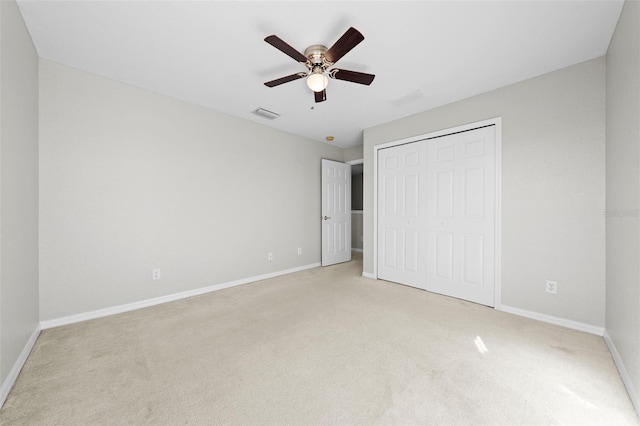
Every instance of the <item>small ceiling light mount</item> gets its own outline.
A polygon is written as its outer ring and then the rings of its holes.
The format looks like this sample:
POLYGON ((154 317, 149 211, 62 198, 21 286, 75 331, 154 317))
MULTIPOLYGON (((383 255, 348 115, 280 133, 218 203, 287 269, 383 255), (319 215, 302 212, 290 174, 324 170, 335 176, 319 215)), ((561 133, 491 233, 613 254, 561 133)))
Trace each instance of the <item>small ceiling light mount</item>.
POLYGON ((325 139, 330 142, 334 140, 334 136, 330 135, 327 135, 325 139))

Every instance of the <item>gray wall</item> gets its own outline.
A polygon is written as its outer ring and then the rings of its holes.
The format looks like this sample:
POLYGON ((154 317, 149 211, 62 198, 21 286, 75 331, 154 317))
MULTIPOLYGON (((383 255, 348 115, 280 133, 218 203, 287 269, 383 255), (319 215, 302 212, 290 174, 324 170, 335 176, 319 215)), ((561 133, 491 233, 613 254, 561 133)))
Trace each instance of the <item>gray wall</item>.
POLYGON ((363 145, 359 145, 354 147, 344 149, 344 160, 342 161, 347 161, 358 160, 363 158, 363 145))
POLYGON ((352 203, 351 210, 363 210, 363 174, 352 174, 352 203))
POLYGON ((351 216, 352 220, 351 227, 351 233, 352 249, 357 249, 362 251, 363 247, 363 242, 361 238, 363 235, 363 214, 357 213, 352 213, 351 216))
POLYGON ((351 225, 351 241, 352 249, 357 249, 362 252, 363 246, 362 238, 363 234, 363 217, 362 213, 363 205, 363 173, 357 173, 352 175, 352 210, 357 210, 361 212, 357 213, 352 213, 351 216, 352 220, 351 225))
POLYGON ((40 63, 40 213, 41 250, 40 320, 48 320, 317 263, 320 259, 321 158, 343 160, 343 150, 127 85, 42 59, 40 63), (153 268, 161 268, 162 279, 152 281, 153 268), (267 261, 267 252, 274 252, 274 261, 267 261), (297 247, 302 247, 303 255, 297 256, 297 247))
POLYGON ((38 326, 38 125, 38 60, 36 52, 18 9, 15 1, 0 1, 0 236, 0 383, 4 383, 30 337, 38 326))
POLYGON ((364 236, 364 272, 373 273, 373 147, 378 144, 500 116, 503 120, 502 159, 502 254, 501 263, 502 305, 570 320, 597 327, 604 327, 605 267, 605 155, 605 59, 598 58, 416 115, 365 130, 364 137, 365 175, 364 236), (545 293, 545 279, 557 280, 558 294, 552 295, 545 293))
POLYGON ((606 298, 606 330, 627 370, 627 386, 635 397, 636 408, 640 411, 640 325, 640 228, 637 213, 640 208, 640 2, 626 2, 610 45, 607 56, 607 132, 606 167, 607 196, 606 205, 609 215, 606 220, 607 281, 606 298))

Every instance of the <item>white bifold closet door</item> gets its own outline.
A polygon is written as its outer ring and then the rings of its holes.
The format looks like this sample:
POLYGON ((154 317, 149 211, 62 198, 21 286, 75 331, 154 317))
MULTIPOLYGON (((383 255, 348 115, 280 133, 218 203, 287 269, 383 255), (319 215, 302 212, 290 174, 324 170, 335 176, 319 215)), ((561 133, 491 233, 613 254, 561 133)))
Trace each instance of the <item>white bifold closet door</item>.
POLYGON ((378 150, 378 277, 384 279, 494 307, 495 272, 495 187, 495 130, 493 126, 482 128, 378 150))
POLYGON ((426 282, 426 207, 427 145, 422 143, 410 143, 378 151, 378 256, 378 278, 424 289, 426 282))

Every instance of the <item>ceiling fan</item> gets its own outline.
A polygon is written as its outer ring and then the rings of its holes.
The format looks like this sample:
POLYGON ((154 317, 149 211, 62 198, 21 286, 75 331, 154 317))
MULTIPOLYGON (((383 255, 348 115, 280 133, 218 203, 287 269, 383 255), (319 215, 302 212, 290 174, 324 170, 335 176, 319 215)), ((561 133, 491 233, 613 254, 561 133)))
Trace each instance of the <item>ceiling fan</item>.
POLYGON ((303 54, 275 35, 268 36, 264 40, 296 61, 302 63, 308 68, 308 72, 300 72, 264 83, 267 87, 274 87, 284 83, 307 77, 307 85, 314 92, 315 102, 322 102, 326 100, 326 88, 328 84, 328 77, 335 79, 367 85, 371 84, 376 75, 330 67, 362 41, 364 37, 357 29, 350 27, 331 48, 321 45, 313 45, 308 47, 303 54))

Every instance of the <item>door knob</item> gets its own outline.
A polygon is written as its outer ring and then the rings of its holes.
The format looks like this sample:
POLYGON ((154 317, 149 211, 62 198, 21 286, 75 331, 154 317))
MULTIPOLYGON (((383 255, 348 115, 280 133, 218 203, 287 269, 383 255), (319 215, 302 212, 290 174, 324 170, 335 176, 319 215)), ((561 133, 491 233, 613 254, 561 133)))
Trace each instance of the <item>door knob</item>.
POLYGON ((325 220, 331 219, 331 217, 325 215, 323 218, 325 220))

